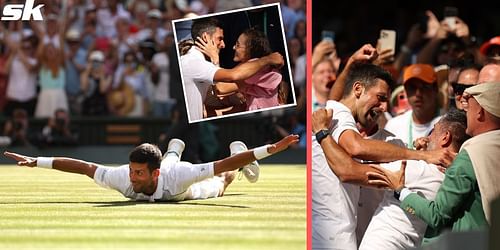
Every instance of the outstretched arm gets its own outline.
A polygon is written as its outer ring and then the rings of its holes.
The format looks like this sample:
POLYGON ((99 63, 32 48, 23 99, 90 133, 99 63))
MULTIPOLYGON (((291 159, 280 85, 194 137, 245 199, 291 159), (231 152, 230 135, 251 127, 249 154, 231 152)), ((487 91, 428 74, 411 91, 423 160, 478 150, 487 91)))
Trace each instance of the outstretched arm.
MULTIPOLYGON (((387 162, 399 160, 421 160, 438 165, 449 166, 455 157, 456 154, 447 149, 443 149, 424 151, 411 150, 388 143, 384 141, 363 138, 360 134, 352 130, 346 130, 340 135, 338 144, 352 157, 360 159, 381 162, 387 162)), ((324 129, 328 129, 332 119, 332 110, 321 109, 314 112, 313 117, 316 116, 316 122, 320 125, 312 132, 316 132, 324 129)), ((324 154, 335 154, 327 147, 323 147, 324 154)))
POLYGON ((217 70, 214 76, 214 82, 232 82, 244 80, 254 75, 260 70, 266 66, 272 66, 278 68, 282 67, 284 64, 283 56, 277 52, 275 52, 260 58, 256 60, 250 61, 240 64, 234 68, 230 69, 225 69, 221 68, 217 70))
POLYGON ((32 157, 5 151, 4 155, 16 161, 19 166, 34 167, 40 167, 51 168, 66 172, 72 173, 83 174, 93 179, 97 166, 93 163, 91 163, 80 160, 70 158, 56 157, 52 158, 40 157, 32 157), (46 164, 50 164, 50 159, 52 159, 52 164, 47 166, 46 164), (40 166, 44 165, 46 166, 40 166))
POLYGON ((300 140, 298 135, 289 135, 273 144, 263 146, 237 154, 215 162, 214 165, 214 175, 218 175, 224 172, 238 169, 252 162, 269 156, 280 152, 286 149, 291 145, 296 143, 300 140))

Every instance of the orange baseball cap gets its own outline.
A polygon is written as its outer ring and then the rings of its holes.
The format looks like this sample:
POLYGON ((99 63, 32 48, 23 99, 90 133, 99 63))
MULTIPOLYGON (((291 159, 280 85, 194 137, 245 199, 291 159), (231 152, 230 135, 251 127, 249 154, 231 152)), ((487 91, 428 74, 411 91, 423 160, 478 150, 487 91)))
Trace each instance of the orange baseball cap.
POLYGON ((487 55, 488 50, 493 46, 500 46, 500 36, 495 36, 497 37, 494 37, 489 40, 481 45, 480 50, 481 54, 486 55, 487 55))
POLYGON ((403 79, 403 84, 406 84, 408 80, 415 78, 419 79, 427 83, 432 84, 436 83, 437 79, 437 76, 432 65, 426 64, 413 64, 409 66, 404 70, 403 79))

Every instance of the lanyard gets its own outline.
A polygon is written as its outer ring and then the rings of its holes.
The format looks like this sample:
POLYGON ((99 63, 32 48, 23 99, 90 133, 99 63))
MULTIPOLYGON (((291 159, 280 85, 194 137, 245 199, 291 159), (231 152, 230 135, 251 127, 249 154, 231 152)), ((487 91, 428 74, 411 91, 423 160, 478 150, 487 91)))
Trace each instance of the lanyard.
POLYGON ((407 147, 410 149, 414 149, 413 144, 413 126, 412 115, 412 111, 409 112, 411 112, 409 117, 408 136, 408 142, 407 147))

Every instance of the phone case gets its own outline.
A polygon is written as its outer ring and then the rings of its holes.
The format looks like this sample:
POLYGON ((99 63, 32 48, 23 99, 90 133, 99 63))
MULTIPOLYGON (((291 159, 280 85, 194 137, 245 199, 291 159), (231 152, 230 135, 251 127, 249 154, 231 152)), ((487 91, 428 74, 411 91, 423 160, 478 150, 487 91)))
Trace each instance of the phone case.
POLYGON ((385 29, 380 31, 380 36, 379 40, 380 44, 380 51, 384 51, 388 49, 392 49, 393 52, 395 52, 396 40, 396 31, 392 30, 385 30, 385 29))

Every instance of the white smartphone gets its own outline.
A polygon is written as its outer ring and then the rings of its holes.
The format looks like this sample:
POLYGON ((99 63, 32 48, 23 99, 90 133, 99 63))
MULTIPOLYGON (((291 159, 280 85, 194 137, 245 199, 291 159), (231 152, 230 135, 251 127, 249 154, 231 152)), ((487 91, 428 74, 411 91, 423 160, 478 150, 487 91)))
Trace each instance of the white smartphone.
POLYGON ((396 40, 396 31, 394 30, 388 30, 384 29, 380 31, 380 35, 379 39, 380 51, 384 51, 388 49, 391 49, 395 54, 396 40))
POLYGON ((450 6, 446 6, 444 9, 444 19, 452 31, 456 29, 456 18, 458 15, 458 8, 450 6))

